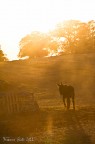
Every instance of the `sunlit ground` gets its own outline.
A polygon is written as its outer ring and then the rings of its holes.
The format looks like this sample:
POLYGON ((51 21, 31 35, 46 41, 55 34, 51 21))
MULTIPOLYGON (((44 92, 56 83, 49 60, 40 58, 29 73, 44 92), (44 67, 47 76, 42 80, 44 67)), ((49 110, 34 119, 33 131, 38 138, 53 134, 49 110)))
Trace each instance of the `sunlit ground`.
POLYGON ((78 107, 76 111, 75 112, 71 111, 67 112, 63 109, 58 109, 57 111, 54 107, 52 110, 47 110, 42 111, 37 114, 33 114, 31 113, 16 115, 9 117, 3 117, 3 120, 1 117, 0 128, 3 130, 1 131, 0 132, 0 138, 1 143, 2 141, 7 143, 9 142, 5 139, 10 139, 10 140, 14 139, 16 141, 11 143, 20 143, 27 144, 25 143, 42 144, 50 143, 58 144, 56 143, 63 144, 61 143, 67 144, 71 144, 75 143, 82 144, 87 143, 94 144, 95 142, 95 125, 94 123, 95 119, 94 115, 95 111, 95 108, 89 107, 78 107))
MULTIPOLYGON (((24 141, 18 143, 29 143, 25 141, 27 138, 31 138, 31 144, 44 144, 48 143, 51 144, 75 144, 73 143, 82 144, 88 143, 90 144, 94 144, 95 142, 95 101, 94 96, 95 92, 94 85, 94 79, 95 71, 94 67, 95 63, 95 54, 78 54, 76 55, 63 55, 65 56, 38 59, 22 61, 4 62, 0 62, 0 75, 3 80, 10 82, 12 86, 19 87, 19 90, 25 90, 30 92, 34 92, 35 97, 40 108, 40 112, 33 113, 29 111, 25 113, 15 113, 11 114, 3 113, 2 107, 0 110, 0 129, 3 129, 0 132, 0 142, 4 141, 3 137, 10 137, 14 138, 16 142, 24 138, 24 141), (74 86, 76 95, 75 99, 76 105, 76 109, 75 113, 72 109, 72 104, 70 111, 66 111, 63 106, 62 97, 60 97, 56 83, 58 83, 61 81, 74 86), (85 62, 86 59, 86 64, 85 62)), ((2 102, 2 99, 0 99, 0 102, 2 102)))

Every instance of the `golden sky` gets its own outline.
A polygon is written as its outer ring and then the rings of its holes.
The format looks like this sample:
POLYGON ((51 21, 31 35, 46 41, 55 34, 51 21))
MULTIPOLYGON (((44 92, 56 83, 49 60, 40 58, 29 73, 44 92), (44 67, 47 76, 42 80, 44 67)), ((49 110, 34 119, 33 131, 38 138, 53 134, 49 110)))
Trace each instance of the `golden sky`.
POLYGON ((19 50, 18 43, 22 37, 23 37, 27 34, 31 33, 32 31, 37 30, 45 32, 53 28, 56 24, 57 23, 62 21, 65 20, 75 19, 83 21, 95 20, 95 8, 94 6, 95 0, 0 0, 0 43, 4 52, 10 59, 14 59, 17 57, 18 51, 19 50))

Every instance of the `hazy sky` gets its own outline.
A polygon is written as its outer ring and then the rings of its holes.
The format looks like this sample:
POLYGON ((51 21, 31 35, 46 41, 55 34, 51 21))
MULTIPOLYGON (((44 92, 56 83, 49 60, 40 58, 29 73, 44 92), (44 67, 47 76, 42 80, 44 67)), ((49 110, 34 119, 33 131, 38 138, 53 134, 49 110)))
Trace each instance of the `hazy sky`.
POLYGON ((73 19, 75 19, 83 21, 95 20, 95 11, 94 2, 95 0, 0 0, 0 43, 4 52, 11 59, 15 59, 19 49, 18 44, 22 37, 23 37, 27 34, 31 33, 34 30, 47 31, 50 29, 54 28, 55 24, 64 20, 73 19))

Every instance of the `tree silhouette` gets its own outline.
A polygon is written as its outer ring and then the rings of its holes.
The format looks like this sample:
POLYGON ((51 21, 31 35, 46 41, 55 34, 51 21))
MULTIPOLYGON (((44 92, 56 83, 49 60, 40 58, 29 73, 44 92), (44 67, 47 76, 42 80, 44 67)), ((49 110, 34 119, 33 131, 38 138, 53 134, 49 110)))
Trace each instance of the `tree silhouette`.
POLYGON ((5 61, 9 60, 8 59, 5 55, 1 49, 1 44, 0 46, 0 62, 5 61))
POLYGON ((46 33, 37 32, 37 31, 25 36, 25 37, 22 38, 19 44, 20 50, 18 56, 21 58, 26 56, 33 57, 43 57, 49 55, 49 56, 61 54, 64 52, 65 53, 88 53, 95 52, 95 21, 93 20, 86 23, 87 22, 82 22, 78 20, 68 20, 57 24, 56 29, 52 31, 46 34, 46 33))
POLYGON ((61 38, 63 37, 66 39, 64 40, 62 45, 63 45, 64 52, 71 53, 85 53, 92 52, 94 51, 95 53, 95 49, 94 47, 95 47, 95 22, 93 21, 88 22, 90 23, 84 23, 80 21, 74 20, 69 20, 58 24, 55 30, 52 32, 53 36, 61 38), (92 42, 93 44, 94 46, 93 46, 92 46, 92 42), (93 47, 94 49, 92 49, 92 47, 93 47))
POLYGON ((33 57, 41 57, 46 56, 48 55, 48 51, 49 37, 48 35, 40 32, 33 32, 29 35, 28 35, 21 39, 20 44, 19 42, 20 50, 19 55, 17 55, 21 58, 26 56, 33 57))

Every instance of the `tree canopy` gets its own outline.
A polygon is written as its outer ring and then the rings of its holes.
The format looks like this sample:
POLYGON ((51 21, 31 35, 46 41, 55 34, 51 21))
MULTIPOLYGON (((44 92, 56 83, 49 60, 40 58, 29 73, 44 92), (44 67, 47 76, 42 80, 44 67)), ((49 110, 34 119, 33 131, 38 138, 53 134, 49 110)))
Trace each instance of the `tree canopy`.
POLYGON ((19 44, 20 48, 19 57, 23 57, 27 56, 32 57, 40 57, 48 55, 48 50, 46 48, 48 44, 49 39, 48 35, 42 34, 44 33, 37 32, 33 32, 29 35, 28 35, 21 39, 20 43, 19 44))
POLYGON ((75 20, 68 20, 70 21, 66 21, 62 23, 59 23, 56 28, 53 32, 53 35, 60 38, 63 37, 66 39, 63 42, 63 48, 64 52, 73 53, 82 53, 95 52, 95 21, 90 21, 87 23, 82 22, 75 20))
POLYGON ((62 52, 67 53, 82 53, 95 52, 95 21, 93 20, 86 23, 87 22, 83 22, 76 20, 70 20, 62 22, 58 24, 57 24, 56 28, 52 31, 46 34, 46 33, 37 32, 37 31, 23 37, 19 43, 20 50, 18 56, 21 58, 26 56, 33 57, 42 57, 55 54, 58 54, 62 52))

